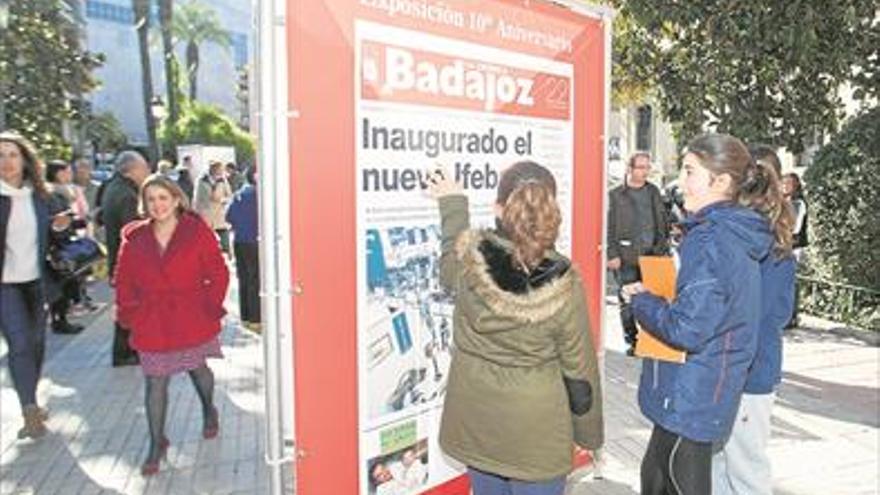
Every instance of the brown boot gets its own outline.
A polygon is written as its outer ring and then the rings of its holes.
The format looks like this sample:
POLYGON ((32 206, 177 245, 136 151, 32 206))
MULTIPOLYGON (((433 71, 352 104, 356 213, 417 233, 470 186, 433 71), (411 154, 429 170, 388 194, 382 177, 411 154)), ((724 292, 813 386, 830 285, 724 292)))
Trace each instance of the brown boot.
POLYGON ((24 421, 25 423, 23 428, 18 431, 18 438, 22 439, 30 437, 36 439, 42 437, 46 432, 43 416, 44 412, 35 405, 29 405, 24 407, 23 412, 24 421))

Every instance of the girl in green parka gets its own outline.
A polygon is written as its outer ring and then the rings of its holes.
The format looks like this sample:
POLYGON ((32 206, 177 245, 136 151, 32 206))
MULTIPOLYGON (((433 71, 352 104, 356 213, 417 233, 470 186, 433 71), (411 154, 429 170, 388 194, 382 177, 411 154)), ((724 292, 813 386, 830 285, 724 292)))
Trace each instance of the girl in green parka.
POLYGON ((596 450, 603 442, 601 393, 597 361, 593 346, 581 278, 569 259, 554 250, 561 220, 553 175, 535 162, 518 162, 502 172, 495 208, 497 228, 493 230, 469 230, 468 199, 450 177, 439 171, 429 175, 429 191, 439 200, 442 228, 441 283, 454 294, 454 349, 440 431, 440 444, 446 453, 466 465, 475 495, 511 494, 562 494, 566 475, 571 471, 573 446, 596 450))

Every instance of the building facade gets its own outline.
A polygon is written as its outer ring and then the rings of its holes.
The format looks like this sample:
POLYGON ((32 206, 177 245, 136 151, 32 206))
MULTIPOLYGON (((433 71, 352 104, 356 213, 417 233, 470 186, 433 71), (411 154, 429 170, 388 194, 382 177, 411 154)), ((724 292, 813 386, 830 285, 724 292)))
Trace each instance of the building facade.
POLYGON ((631 105, 619 108, 613 108, 609 117, 609 132, 608 149, 610 184, 615 185, 621 183, 625 174, 627 159, 638 150, 650 152, 654 168, 650 179, 659 185, 663 185, 678 173, 678 144, 674 136, 671 124, 662 118, 659 109, 649 103, 640 105, 631 105))
MULTIPOLYGON (((90 51, 105 54, 105 65, 96 71, 96 76, 102 83, 101 87, 89 96, 95 113, 110 112, 118 119, 132 143, 140 144, 148 142, 144 106, 141 94, 141 68, 138 43, 131 0, 81 0, 81 8, 85 18, 86 32, 85 40, 90 51)), ((247 111, 241 107, 245 104, 239 96, 239 74, 250 69, 253 56, 254 37, 251 0, 196 0, 216 11, 221 25, 230 34, 231 44, 227 49, 207 42, 200 46, 200 64, 197 84, 199 101, 216 105, 237 122, 247 111)), ((152 0, 150 45, 151 67, 154 95, 165 95, 165 77, 157 2, 152 0)), ((185 42, 179 42, 174 49, 181 66, 185 65, 185 42)), ((194 0, 175 0, 175 7, 194 0)))

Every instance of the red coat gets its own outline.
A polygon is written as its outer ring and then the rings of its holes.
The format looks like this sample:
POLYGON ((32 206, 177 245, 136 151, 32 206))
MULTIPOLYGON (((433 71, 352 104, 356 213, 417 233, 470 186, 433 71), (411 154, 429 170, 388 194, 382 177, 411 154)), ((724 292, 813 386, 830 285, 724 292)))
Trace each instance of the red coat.
POLYGON ((223 303, 229 281, 228 271, 213 231, 195 213, 182 214, 164 254, 160 254, 159 245, 155 237, 150 219, 130 222, 123 230, 115 280, 116 286, 117 320, 121 325, 131 330, 131 346, 140 351, 168 351, 188 348, 208 341, 219 333, 224 312, 223 303))

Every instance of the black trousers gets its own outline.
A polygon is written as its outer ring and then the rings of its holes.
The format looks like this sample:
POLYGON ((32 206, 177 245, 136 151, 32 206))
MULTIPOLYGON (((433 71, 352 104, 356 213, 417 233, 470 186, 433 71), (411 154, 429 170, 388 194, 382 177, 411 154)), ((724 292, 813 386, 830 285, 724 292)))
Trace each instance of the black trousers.
POLYGON ((72 302, 79 302, 82 290, 83 282, 79 277, 71 277, 60 282, 60 296, 55 300, 50 302, 50 317, 53 324, 58 323, 66 322, 69 309, 72 302))
POLYGON ((230 233, 229 229, 216 229, 215 232, 217 234, 219 243, 223 254, 228 256, 230 254, 229 245, 230 237, 230 233))
POLYGON ((637 337, 637 329, 635 320, 630 303, 624 302, 621 289, 624 285, 637 282, 641 280, 641 274, 638 265, 621 264, 621 268, 614 272, 618 288, 618 296, 620 317, 624 334, 624 339, 627 344, 634 347, 637 337))
POLYGON ((259 254, 259 243, 234 243, 234 252, 236 263, 236 272, 239 283, 239 298, 240 316, 242 321, 256 323, 261 322, 261 309, 259 293, 260 289, 259 254))
POLYGON ((711 474, 712 444, 690 440, 670 432, 659 426, 655 425, 641 465, 641 495, 711 495, 711 474))
POLYGON ((798 326, 799 322, 799 314, 800 292, 799 282, 795 278, 794 297, 794 304, 792 310, 792 314, 786 327, 794 327, 798 326))

